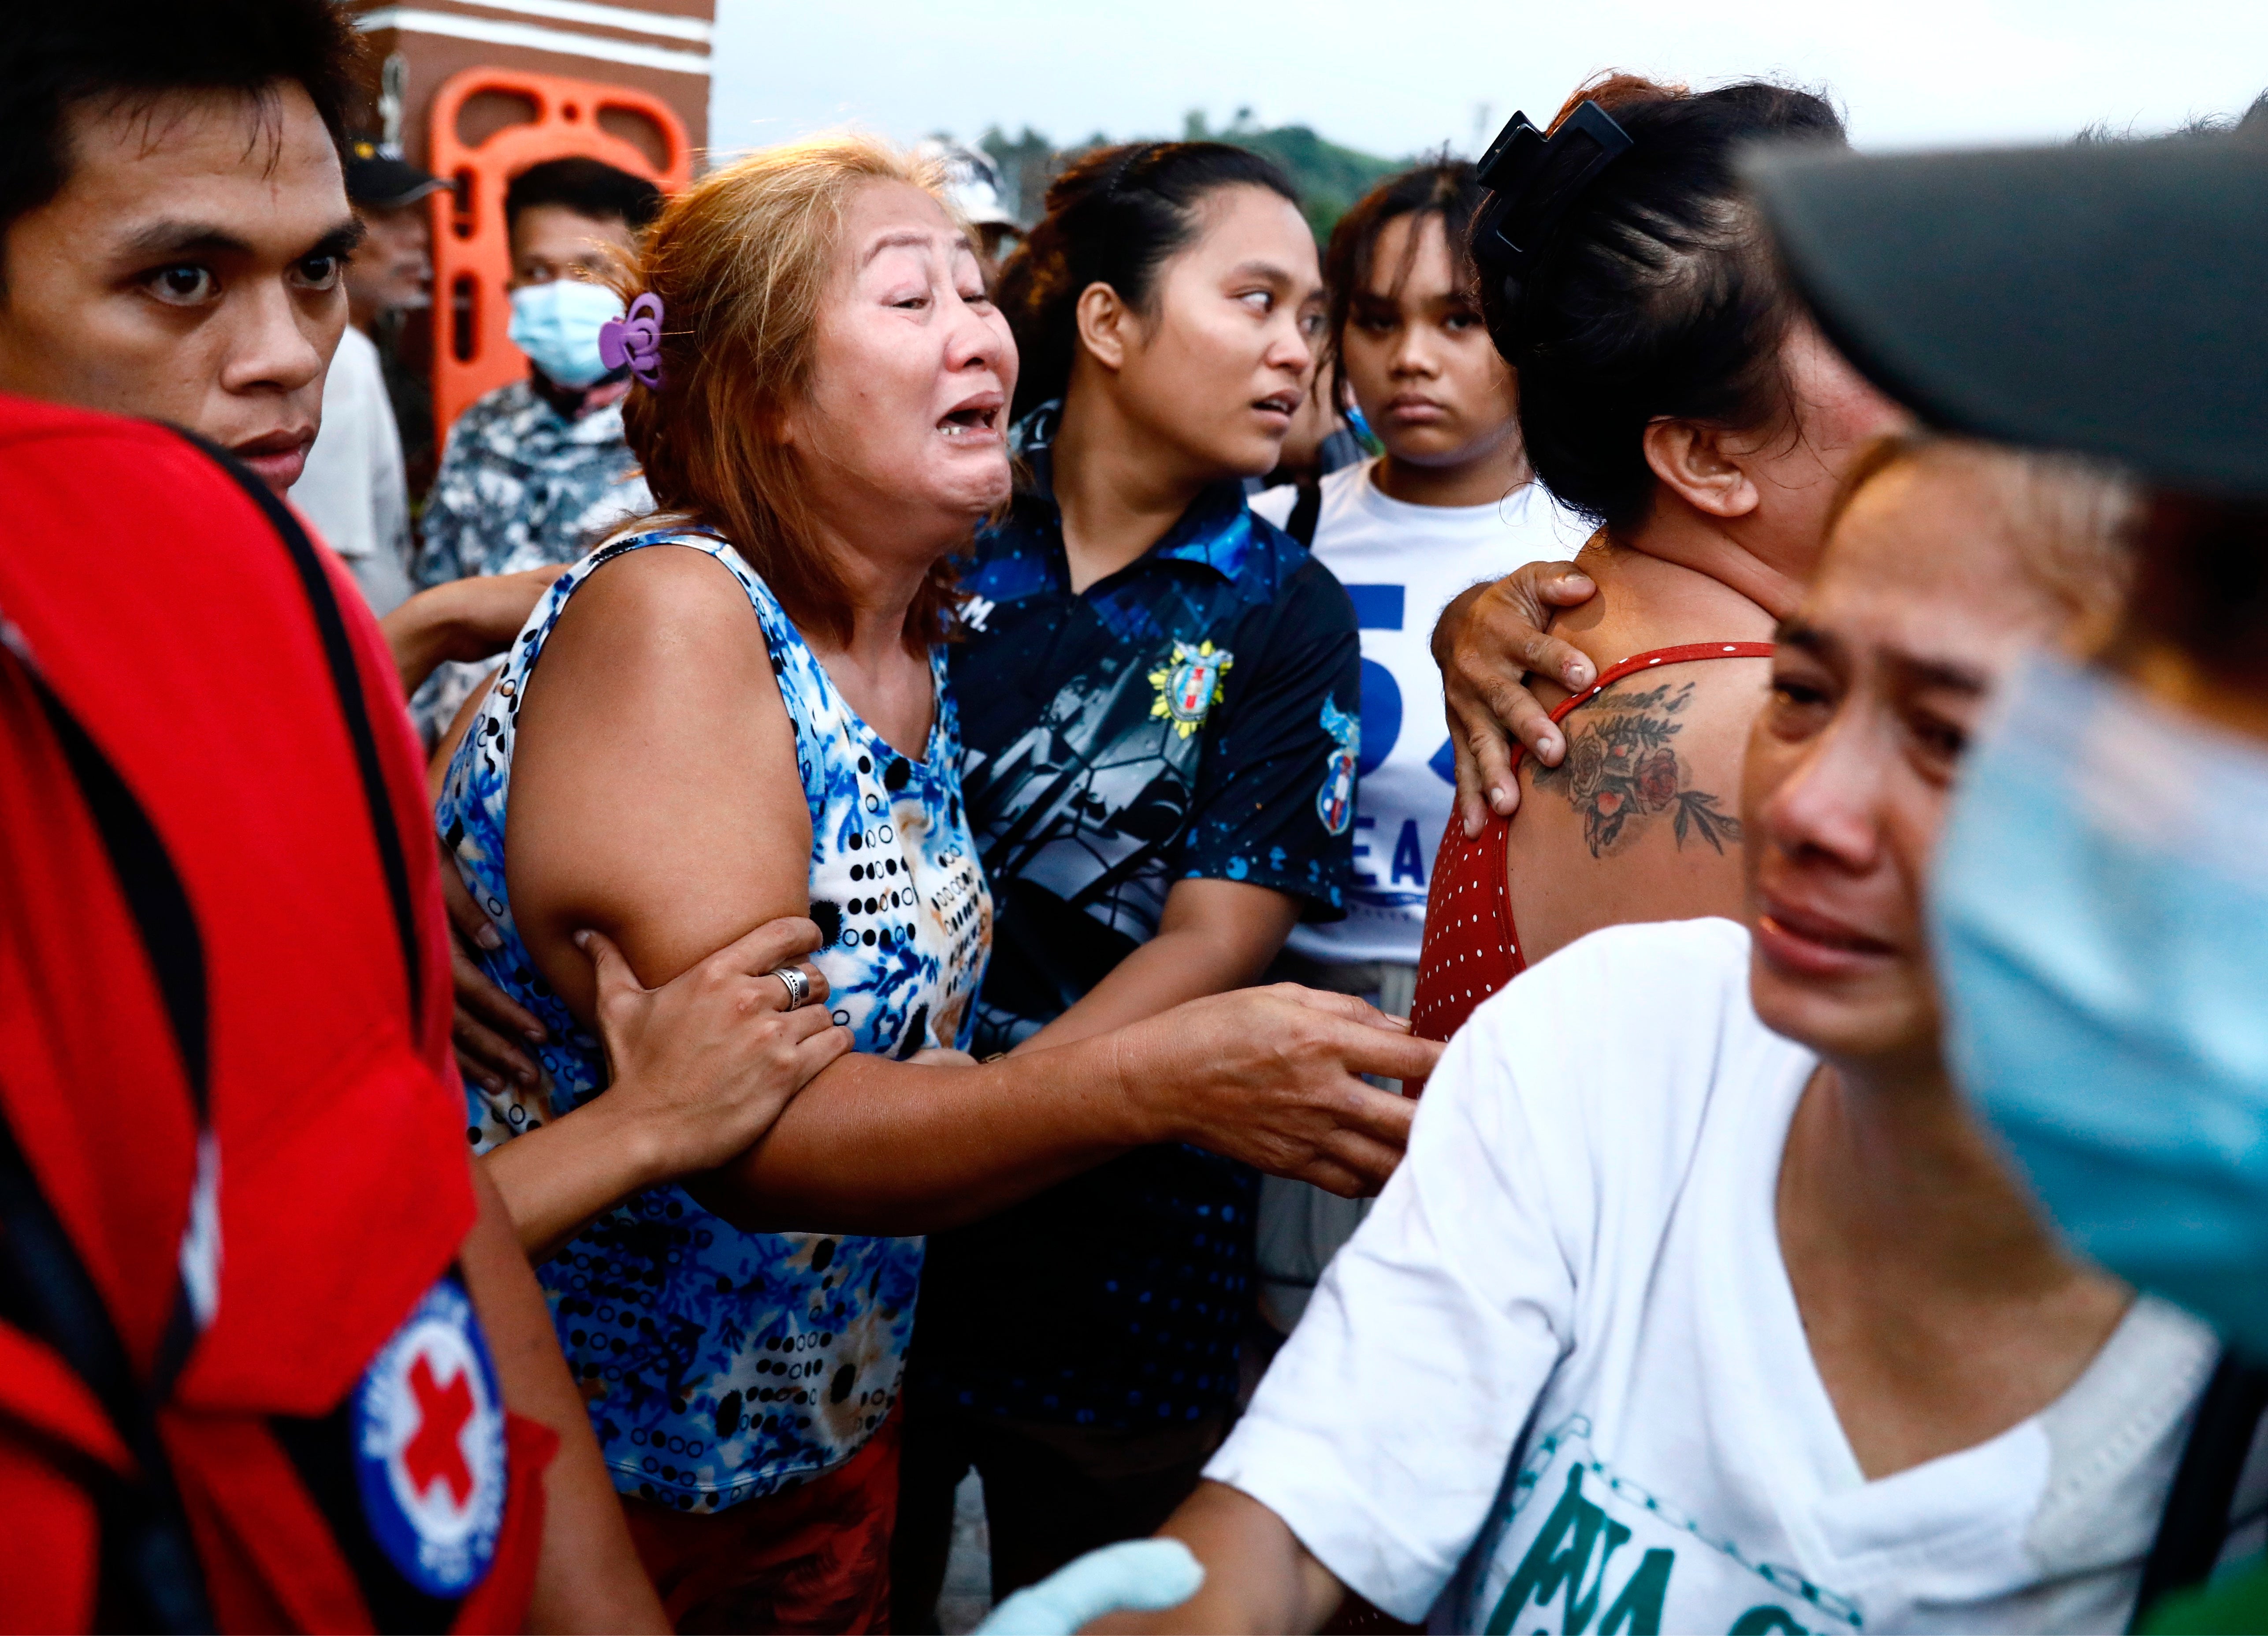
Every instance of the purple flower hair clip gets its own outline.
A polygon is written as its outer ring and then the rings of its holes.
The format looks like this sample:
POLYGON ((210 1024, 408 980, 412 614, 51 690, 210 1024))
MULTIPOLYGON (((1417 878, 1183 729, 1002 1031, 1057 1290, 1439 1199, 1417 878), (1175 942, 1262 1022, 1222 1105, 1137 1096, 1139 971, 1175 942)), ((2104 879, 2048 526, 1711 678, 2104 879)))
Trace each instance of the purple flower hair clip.
POLYGON ((651 389, 659 389, 664 384, 660 350, 664 306, 658 295, 649 291, 636 298, 624 318, 607 321, 600 328, 599 349, 601 359, 609 370, 628 366, 634 377, 651 389))

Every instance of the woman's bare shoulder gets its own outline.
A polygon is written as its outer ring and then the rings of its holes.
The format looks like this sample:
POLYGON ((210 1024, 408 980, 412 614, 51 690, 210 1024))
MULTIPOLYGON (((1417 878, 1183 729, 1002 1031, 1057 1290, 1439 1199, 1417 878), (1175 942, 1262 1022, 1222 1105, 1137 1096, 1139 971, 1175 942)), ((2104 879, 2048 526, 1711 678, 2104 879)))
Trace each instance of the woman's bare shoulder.
POLYGON ((1701 643, 1769 642, 1772 637, 1775 622, 1767 611, 1736 590, 1697 571, 1624 546, 1594 541, 1578 559, 1600 588, 1590 601, 1562 612, 1554 622, 1552 633, 1580 648, 1602 673, 1638 654, 1701 643))
POLYGON ((658 708, 679 718, 721 711, 779 711, 777 689, 766 685, 772 710, 750 698, 750 682, 771 675, 762 627, 747 592, 727 565, 702 549, 656 544, 622 553, 593 565, 563 608, 529 680, 522 712, 522 732, 548 715, 545 696, 571 695, 578 717, 658 708))
POLYGON ((729 566, 704 550, 655 543, 596 564, 568 600, 530 677, 519 713, 520 759, 545 740, 570 748, 576 762, 600 755, 626 765, 652 763, 645 770, 673 784, 699 780, 735 750, 770 761, 793 753, 760 617, 748 593, 729 566))
POLYGON ((1768 659, 1728 658, 1719 660, 1669 663, 1633 673, 1609 685, 1564 718, 1570 748, 1558 767, 1529 769, 1532 789, 1561 799, 1586 815, 1585 847, 1594 859, 1613 855, 1656 825, 1666 824, 1680 847, 1691 840, 1717 851, 1720 840, 1738 841, 1741 828, 1731 812, 1743 748, 1770 680, 1768 659))
POLYGON ((686 620, 756 628, 749 595, 725 562, 696 546, 658 542, 614 555, 593 567, 569 602, 568 612, 581 611, 587 624, 612 626, 619 623, 650 635, 662 635, 686 620))
POLYGON ((1745 743, 1769 684, 1770 661, 1761 657, 1648 667, 1610 685, 1564 718, 1569 748, 1558 768, 1522 765, 1524 795, 1506 849, 1513 909, 1524 950, 1532 961, 1594 930, 1617 924, 1738 914, 1741 904, 1740 774, 1745 743))
POLYGON ((569 600, 520 704, 506 867, 515 916, 538 963, 575 1008, 588 1002, 587 964, 567 940, 576 926, 594 926, 615 938, 644 982, 661 982, 763 920, 805 906, 810 822, 797 775, 794 735, 774 677, 756 611, 731 571, 705 552, 652 545, 599 564, 569 600))

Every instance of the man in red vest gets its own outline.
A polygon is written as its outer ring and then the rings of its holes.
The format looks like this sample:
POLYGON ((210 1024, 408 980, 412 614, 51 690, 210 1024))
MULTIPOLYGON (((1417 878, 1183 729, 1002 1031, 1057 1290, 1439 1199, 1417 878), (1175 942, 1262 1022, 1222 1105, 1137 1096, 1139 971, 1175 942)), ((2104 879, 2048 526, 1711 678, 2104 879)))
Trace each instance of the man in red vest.
MULTIPOLYGON (((313 434, 324 370, 345 315, 339 267, 353 240, 335 147, 354 36, 325 0, 209 0, 196 7, 81 0, 11 21, 0 55, 0 1629, 661 1629, 539 1292, 500 1201, 465 1156, 461 1093, 451 1059, 448 947, 417 748, 402 711, 394 657, 343 571, 279 501, 313 434), (174 421, 191 434, 32 401, 37 397, 174 421)), ((669 1082, 691 1097, 755 1058, 748 987, 786 953, 763 927, 718 958, 736 972, 645 994, 613 977, 616 1086, 669 1082)))
POLYGON ((468 1164, 450 1050, 445 931, 416 755, 375 626, 344 575, 270 497, 172 431, 0 397, 0 482, 13 515, 0 552, 0 1625, 11 1628, 492 1628, 659 1625, 538 1292, 503 1207, 468 1164))

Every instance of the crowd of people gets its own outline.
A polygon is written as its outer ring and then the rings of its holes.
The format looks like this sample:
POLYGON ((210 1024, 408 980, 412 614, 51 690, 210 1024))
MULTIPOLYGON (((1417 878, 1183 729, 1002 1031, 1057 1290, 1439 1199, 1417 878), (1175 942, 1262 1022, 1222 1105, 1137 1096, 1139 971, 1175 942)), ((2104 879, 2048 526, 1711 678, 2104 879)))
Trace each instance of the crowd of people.
POLYGON ((509 184, 512 335, 529 369, 459 416, 416 515, 379 339, 426 295, 431 176, 351 127, 362 62, 334 0, 84 0, 0 40, 0 1621, 11 1628, 934 1631, 963 1478, 981 1477, 996 1630, 1727 1631, 2268 1629, 2267 1323, 2268 952, 2268 146, 2255 128, 2023 153, 1859 158, 1828 97, 1760 79, 1707 90, 1609 73, 1469 162, 1442 154, 1380 182, 1318 245, 1282 172, 1231 144, 1136 141, 1078 157, 1020 226, 976 155, 828 135, 718 161, 678 194, 586 157, 537 163, 509 184))

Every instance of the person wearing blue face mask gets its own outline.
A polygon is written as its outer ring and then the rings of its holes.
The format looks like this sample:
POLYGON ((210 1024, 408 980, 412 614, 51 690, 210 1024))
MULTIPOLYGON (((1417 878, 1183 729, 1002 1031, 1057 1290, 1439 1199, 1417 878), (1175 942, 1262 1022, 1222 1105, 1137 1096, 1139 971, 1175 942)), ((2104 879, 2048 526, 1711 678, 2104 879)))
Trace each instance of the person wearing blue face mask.
MULTIPOLYGON (((625 371, 609 369, 599 354, 599 328, 622 311, 607 280, 620 256, 634 255, 637 235, 659 210, 660 194, 651 182, 592 158, 575 157, 537 164, 512 179, 504 197, 512 255, 510 340, 530 358, 530 375, 485 394, 465 410, 452 429, 424 515, 414 576, 421 587, 574 561, 619 520, 651 508, 651 497, 624 439, 620 404, 629 385, 625 371)), ((445 727, 489 667, 450 664, 419 691, 412 711, 430 739, 445 727)))
POLYGON ((599 333, 607 321, 622 316, 622 301, 608 286, 570 276, 518 287, 512 293, 508 337, 528 357, 540 380, 571 394, 586 393, 611 373, 600 353, 599 333))
MULTIPOLYGON (((412 571, 421 589, 573 563, 624 518, 652 509, 652 498, 625 439, 621 403, 630 385, 626 369, 609 369, 599 353, 599 328, 622 310, 607 279, 660 210, 661 195, 651 182, 589 158, 573 157, 534 165, 512 180, 504 199, 512 254, 510 339, 530 358, 530 375, 478 398, 455 421, 421 520, 422 542, 412 571)), ((468 956, 460 962, 459 1061, 468 1077, 498 1089, 508 1080, 534 1082, 534 1055, 518 1042, 542 1040, 540 1024, 481 976, 468 956)), ((410 713, 430 746, 495 667, 492 661, 441 663, 413 694, 410 713)), ((479 919, 470 903, 452 899, 461 922, 479 919)))
MULTIPOLYGON (((2114 1272, 2188 1306, 2222 1330, 2235 1356, 2202 1411, 2190 1463, 2232 1492, 2268 1387, 2256 1363, 2268 1353, 2268 378, 2259 367, 2268 332, 2257 294, 2268 276, 2268 98, 2229 136, 2103 148, 1760 166, 1756 184, 1788 263, 1827 328, 1867 373, 1940 424, 2118 459, 2154 486, 2135 589, 2116 636, 2090 665, 2075 654, 2040 654, 2019 675, 1966 775, 1932 885, 1935 943, 1948 980, 1949 1054, 1961 1080, 2069 1240, 2114 1272)), ((2258 1560, 2146 1616, 2143 1629, 2268 1630, 2268 1569, 2258 1560)), ((2215 1556, 2193 1539, 2187 1581, 2205 1577, 2215 1556)))

